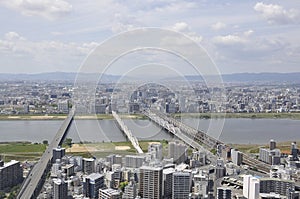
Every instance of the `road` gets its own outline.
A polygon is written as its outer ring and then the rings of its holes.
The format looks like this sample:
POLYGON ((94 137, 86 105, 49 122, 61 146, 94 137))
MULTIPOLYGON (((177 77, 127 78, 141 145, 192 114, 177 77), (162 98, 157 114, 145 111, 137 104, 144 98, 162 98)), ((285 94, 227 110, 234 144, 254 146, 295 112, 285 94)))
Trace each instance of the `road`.
POLYGON ((53 148, 57 148, 60 144, 61 145, 73 120, 75 113, 75 109, 73 108, 70 112, 68 116, 64 121, 57 133, 53 139, 40 159, 31 170, 30 172, 24 181, 18 194, 17 198, 20 199, 29 199, 34 197, 34 195, 39 194, 34 191, 38 191, 37 187, 38 187, 41 180, 45 174, 45 171, 48 165, 52 158, 52 152, 53 148))

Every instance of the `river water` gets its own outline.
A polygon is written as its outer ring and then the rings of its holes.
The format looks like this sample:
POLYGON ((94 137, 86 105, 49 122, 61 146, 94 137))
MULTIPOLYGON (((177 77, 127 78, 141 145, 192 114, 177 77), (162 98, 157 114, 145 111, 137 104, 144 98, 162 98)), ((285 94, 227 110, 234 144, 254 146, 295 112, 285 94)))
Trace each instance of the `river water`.
MULTIPOLYGON (((258 143, 256 144, 267 143, 270 139, 274 139, 277 141, 287 141, 300 140, 300 120, 282 119, 238 119, 234 118, 225 120, 224 127, 221 119, 211 119, 211 120, 191 118, 187 118, 182 120, 183 122, 195 128, 206 131, 210 135, 220 139, 226 143, 258 143)), ((41 142, 44 140, 51 140, 59 128, 63 121, 61 120, 12 120, 6 121, 2 120, 0 123, 0 142, 13 141, 20 141, 41 142)), ((114 120, 75 120, 72 125, 67 136, 72 138, 76 142, 82 141, 97 142, 107 142, 126 141, 126 139, 117 126, 114 120)), ((124 120, 125 123, 135 136, 140 140, 160 140, 164 139, 168 140, 172 139, 172 136, 153 123, 147 120, 124 120)))

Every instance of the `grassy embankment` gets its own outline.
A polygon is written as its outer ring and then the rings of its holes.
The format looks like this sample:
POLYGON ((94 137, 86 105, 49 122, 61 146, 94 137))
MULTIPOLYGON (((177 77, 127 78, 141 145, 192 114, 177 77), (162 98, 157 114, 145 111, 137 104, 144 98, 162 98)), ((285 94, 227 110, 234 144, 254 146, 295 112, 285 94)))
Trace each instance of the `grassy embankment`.
MULTIPOLYGON (((267 148, 270 146, 267 144, 261 144, 263 145, 255 144, 230 144, 230 146, 239 150, 246 153, 259 153, 259 147, 263 147, 267 148)), ((282 153, 290 154, 291 142, 293 141, 286 141, 284 142, 280 142, 276 143, 277 147, 278 148, 280 149, 282 153)), ((299 144, 300 140, 296 140, 297 144, 298 142, 299 144)))
MULTIPOLYGON (((118 154, 122 155, 131 154, 136 154, 136 151, 130 142, 103 142, 99 143, 74 143, 71 148, 66 145, 62 145, 67 149, 67 154, 74 155, 80 155, 84 157, 90 157, 94 156, 99 157, 104 157, 110 154, 118 154)), ((27 160, 30 161, 34 161, 38 160, 46 149, 47 145, 38 143, 22 142, 8 142, 6 143, 0 143, 0 154, 5 162, 12 160, 16 160, 23 161, 27 160)), ((145 153, 148 149, 149 143, 154 142, 159 142, 163 144, 164 152, 165 154, 167 150, 167 141, 140 141, 140 146, 145 153)))
POLYGON ((0 143, 0 154, 6 163, 6 161, 8 161, 12 160, 12 159, 21 161, 30 160, 38 160, 42 154, 45 150, 46 149, 46 145, 44 144, 37 144, 39 143, 33 144, 29 142, 9 142, 7 143, 0 143))
POLYGON ((246 118, 257 119, 255 118, 262 119, 264 118, 269 119, 277 119, 275 118, 282 119, 295 119, 300 120, 300 113, 184 113, 180 114, 174 114, 174 117, 190 117, 206 119, 215 118, 246 118))
MULTIPOLYGON (((23 115, 0 115, 0 120, 63 120, 68 116, 65 114, 53 114, 45 115, 39 114, 33 115, 29 114, 25 114, 23 115)), ((95 119, 100 120, 109 119, 113 119, 113 116, 110 114, 100 114, 94 115, 90 114, 92 115, 77 115, 76 114, 75 119, 84 120, 93 120, 95 119)), ((124 119, 146 119, 146 116, 145 116, 141 114, 121 114, 120 117, 124 119)))
MULTIPOLYGON (((188 117, 205 119, 216 118, 249 118, 253 119, 258 118, 267 118, 272 119, 276 118, 281 119, 295 119, 300 120, 300 113, 184 113, 178 114, 173 114, 173 117, 179 118, 180 117, 184 117, 188 118, 188 117)), ((27 114, 25 115, 0 115, 0 120, 62 120, 66 118, 67 116, 66 114, 62 114, 36 115, 27 114)), ((100 120, 109 119, 113 119, 113 116, 110 114, 100 114, 94 115, 90 114, 92 115, 77 115, 76 114, 75 119, 83 120, 87 119, 88 120, 96 119, 100 120)), ((124 119, 148 119, 142 114, 120 114, 120 117, 124 119)))

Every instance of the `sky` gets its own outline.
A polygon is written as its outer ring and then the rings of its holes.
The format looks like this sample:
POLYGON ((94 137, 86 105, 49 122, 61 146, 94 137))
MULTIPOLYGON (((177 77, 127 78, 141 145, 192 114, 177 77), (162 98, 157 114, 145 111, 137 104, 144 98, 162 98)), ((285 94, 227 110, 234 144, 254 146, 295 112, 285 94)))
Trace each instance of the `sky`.
MULTIPOLYGON (((60 71, 65 72, 77 72, 88 55, 99 45, 116 34, 143 27, 155 27, 181 32, 204 48, 222 74, 249 72, 300 72, 300 3, 296 0, 275 1, 231 0, 190 0, 186 1, 170 0, 71 0, 0 0, 0 73, 36 73, 60 71)), ((112 69, 110 73, 119 73, 112 69)), ((131 56, 130 60, 135 59, 135 56, 131 56)))

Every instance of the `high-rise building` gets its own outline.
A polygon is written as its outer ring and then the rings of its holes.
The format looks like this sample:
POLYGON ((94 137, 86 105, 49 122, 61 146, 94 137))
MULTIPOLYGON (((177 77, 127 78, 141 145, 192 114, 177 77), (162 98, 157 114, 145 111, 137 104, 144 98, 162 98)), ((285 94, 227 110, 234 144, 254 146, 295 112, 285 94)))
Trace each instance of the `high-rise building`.
POLYGON ((68 196, 68 184, 66 183, 61 179, 56 178, 54 179, 53 180, 53 199, 66 199, 68 196))
POLYGON ((276 165, 280 164, 280 162, 281 154, 280 149, 273 149, 271 150, 267 148, 260 148, 259 151, 259 159, 262 160, 262 161, 272 165, 276 165))
POLYGON ((192 177, 190 172, 175 172, 174 174, 173 172, 173 176, 172 185, 173 183, 172 190, 172 199, 187 199, 191 191, 191 187, 192 177))
POLYGON ((272 138, 270 141, 269 148, 270 150, 274 150, 276 147, 276 140, 275 142, 272 138))
POLYGON ((20 165, 20 162, 15 160, 11 160, 10 162, 6 163, 5 163, 2 161, 1 160, 0 167, 0 191, 6 189, 6 188, 10 188, 19 184, 22 183, 23 179, 23 171, 20 165))
POLYGON ((288 190, 287 191, 287 199, 299 199, 300 197, 300 192, 290 189, 288 190))
POLYGON ((216 199, 231 199, 232 192, 230 188, 224 187, 218 187, 217 190, 217 195, 216 199))
POLYGON ((175 142, 169 142, 168 147, 168 156, 169 158, 173 158, 173 162, 177 164, 179 164, 186 161, 187 157, 187 149, 186 145, 177 141, 175 142))
POLYGON ((259 198, 260 187, 259 186, 259 179, 254 177, 251 175, 245 175, 243 178, 243 196, 247 198, 248 199, 255 199, 259 198))
POLYGON ((163 170, 163 198, 166 199, 170 199, 172 198, 173 182, 173 174, 175 171, 175 169, 173 168, 168 168, 163 170))
POLYGON ((106 156, 106 161, 110 164, 110 168, 113 164, 118 164, 122 165, 122 156, 114 154, 113 154, 106 156))
POLYGON ((293 142, 291 145, 291 150, 292 160, 294 161, 298 161, 299 160, 298 156, 299 150, 297 147, 296 142, 293 142))
POLYGON ((52 163, 55 163, 56 161, 56 159, 60 159, 65 156, 65 148, 61 148, 60 146, 56 148, 53 148, 53 152, 52 163))
POLYGON ((86 174, 90 174, 95 172, 95 159, 91 158, 83 158, 82 161, 82 171, 86 174))
POLYGON ((137 194, 137 186, 135 181, 133 177, 130 180, 129 184, 125 187, 124 192, 122 196, 122 199, 131 199, 136 198, 137 194))
POLYGON ((275 178, 260 178, 260 193, 274 193, 279 194, 285 196, 287 195, 287 190, 294 190, 295 188, 295 182, 291 180, 286 180, 275 178))
POLYGON ((199 197, 204 198, 208 195, 208 183, 209 185, 208 173, 204 173, 204 171, 202 171, 202 172, 196 175, 195 174, 193 178, 194 182, 194 193, 198 195, 199 197))
POLYGON ((162 144, 160 143, 153 143, 149 145, 148 148, 148 152, 151 156, 152 161, 153 160, 157 160, 161 161, 163 159, 162 148, 162 144))
POLYGON ((226 169, 224 164, 224 160, 221 158, 217 160, 217 164, 215 168, 215 172, 216 176, 217 179, 222 177, 225 176, 226 172, 226 169))
POLYGON ((60 159, 56 159, 55 163, 52 164, 51 175, 52 177, 56 177, 60 174, 58 173, 61 173, 61 163, 60 159))
POLYGON ((242 153, 235 149, 231 149, 231 159, 234 164, 240 166, 242 163, 242 153))
POLYGON ((99 189, 103 187, 104 187, 104 176, 98 173, 93 173, 83 178, 83 193, 85 197, 94 198, 98 198, 99 194, 99 189))
POLYGON ((155 167, 145 166, 141 166, 139 170, 139 192, 141 197, 147 199, 158 199, 162 198, 162 180, 163 174, 162 170, 164 170, 160 167, 155 167))
POLYGON ((132 168, 138 168, 142 166, 144 161, 145 161, 145 156, 131 155, 126 155, 125 158, 125 167, 132 168))

